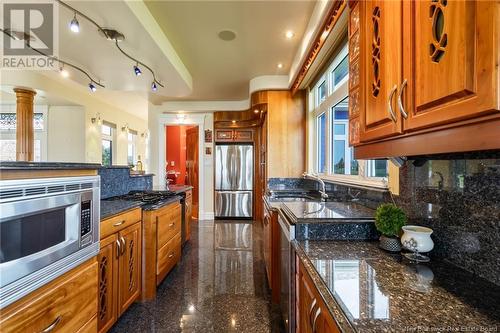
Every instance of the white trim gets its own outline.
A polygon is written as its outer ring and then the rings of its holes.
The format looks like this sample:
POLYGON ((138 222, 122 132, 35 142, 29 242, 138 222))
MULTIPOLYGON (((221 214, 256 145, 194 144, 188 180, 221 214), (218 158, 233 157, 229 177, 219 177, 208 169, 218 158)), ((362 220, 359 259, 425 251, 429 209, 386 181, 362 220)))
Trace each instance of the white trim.
POLYGON ((206 212, 203 214, 200 213, 199 218, 200 222, 202 220, 214 220, 215 216, 214 212, 206 212))
POLYGON ((204 141, 205 119, 205 114, 187 114, 185 118, 181 121, 176 114, 160 114, 158 117, 158 138, 159 142, 158 149, 158 167, 157 174, 159 178, 159 184, 164 184, 166 163, 166 137, 164 127, 170 125, 197 125, 199 130, 199 163, 198 168, 199 175, 198 184, 199 192, 198 216, 201 218, 206 219, 208 212, 204 212, 205 200, 205 177, 210 177, 210 175, 206 175, 204 152, 204 141))

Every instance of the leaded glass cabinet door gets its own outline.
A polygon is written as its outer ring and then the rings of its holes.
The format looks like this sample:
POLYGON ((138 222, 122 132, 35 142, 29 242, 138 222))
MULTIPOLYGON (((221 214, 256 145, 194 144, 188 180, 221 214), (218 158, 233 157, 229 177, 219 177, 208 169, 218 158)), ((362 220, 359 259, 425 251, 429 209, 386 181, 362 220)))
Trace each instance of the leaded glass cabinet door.
POLYGON ((499 46, 500 4, 496 1, 474 1, 431 0, 427 1, 404 1, 405 22, 404 41, 405 45, 404 78, 407 79, 408 85, 403 92, 401 105, 408 115, 404 129, 412 130, 451 123, 493 113, 499 113, 499 75, 498 71, 499 55, 499 46))
MULTIPOLYGON (((363 30, 365 35, 363 39, 364 59, 364 68, 362 80, 364 85, 365 107, 361 115, 361 127, 360 140, 365 142, 398 134, 402 132, 402 119, 400 114, 397 110, 397 98, 402 75, 402 1, 369 0, 363 2, 364 7, 363 30)), ((351 68, 350 78, 355 74, 356 68, 351 68)))

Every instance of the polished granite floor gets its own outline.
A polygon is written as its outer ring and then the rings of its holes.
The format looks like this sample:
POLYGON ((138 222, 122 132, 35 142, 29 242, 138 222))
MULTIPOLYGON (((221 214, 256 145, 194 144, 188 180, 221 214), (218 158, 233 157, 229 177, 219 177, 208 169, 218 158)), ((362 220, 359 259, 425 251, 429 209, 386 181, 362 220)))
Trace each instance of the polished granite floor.
POLYGON ((262 252, 262 230, 258 223, 200 221, 192 225, 192 239, 183 249, 182 260, 159 286, 156 299, 149 302, 133 304, 124 314, 110 331, 113 333, 132 332, 250 332, 254 333, 282 331, 278 313, 271 305, 262 252))

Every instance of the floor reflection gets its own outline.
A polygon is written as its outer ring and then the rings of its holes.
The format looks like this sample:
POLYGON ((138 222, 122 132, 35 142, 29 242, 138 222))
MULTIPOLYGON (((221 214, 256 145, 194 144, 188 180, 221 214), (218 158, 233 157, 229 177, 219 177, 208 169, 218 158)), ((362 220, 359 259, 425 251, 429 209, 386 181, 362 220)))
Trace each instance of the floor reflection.
POLYGON ((203 221, 193 224, 192 239, 184 249, 181 263, 174 269, 159 287, 156 299, 150 302, 134 304, 119 320, 110 332, 253 332, 280 332, 278 315, 276 311, 271 310, 270 297, 265 276, 265 271, 262 253, 262 242, 261 229, 258 223, 222 222, 203 221))

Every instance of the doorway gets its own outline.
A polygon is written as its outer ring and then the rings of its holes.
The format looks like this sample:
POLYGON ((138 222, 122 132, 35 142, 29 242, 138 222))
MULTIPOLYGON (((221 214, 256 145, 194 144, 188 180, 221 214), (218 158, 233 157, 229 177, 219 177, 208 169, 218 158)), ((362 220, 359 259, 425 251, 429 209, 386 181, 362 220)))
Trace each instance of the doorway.
POLYGON ((198 133, 199 129, 197 125, 167 125, 165 128, 166 166, 165 168, 166 178, 170 180, 170 184, 175 185, 189 185, 193 187, 192 194, 192 217, 198 219, 199 195, 199 137, 198 133))

